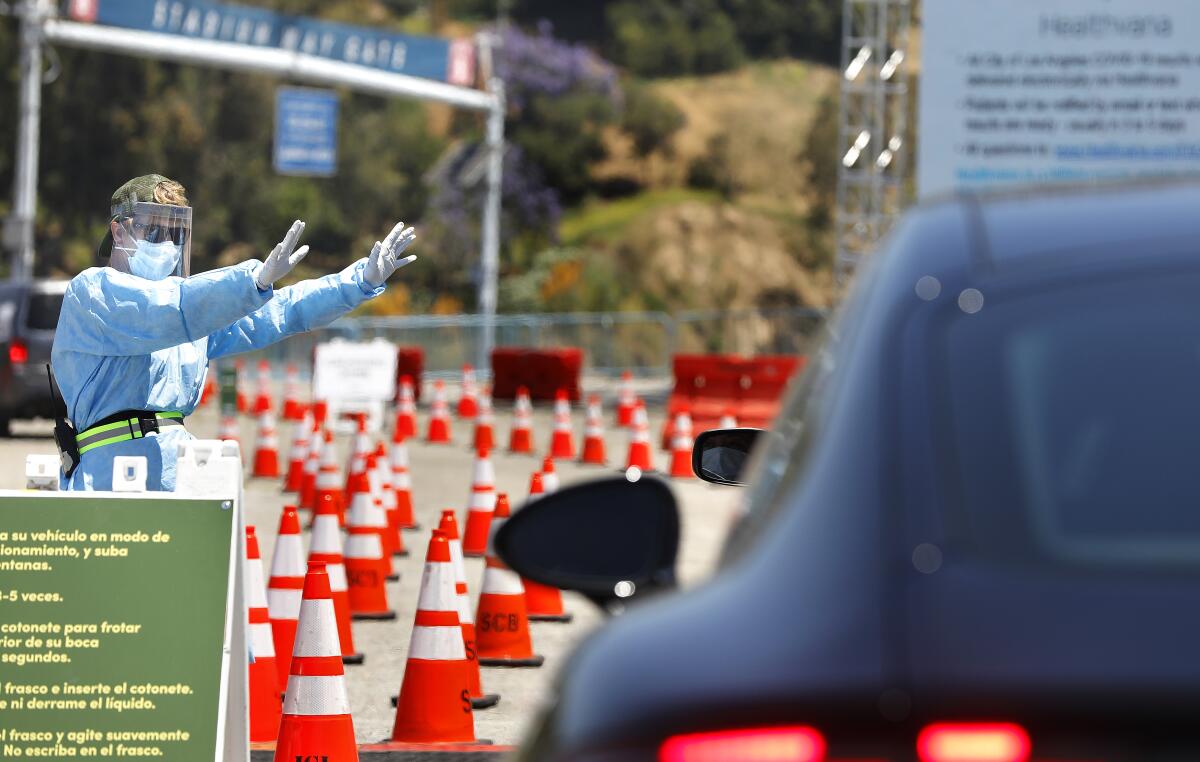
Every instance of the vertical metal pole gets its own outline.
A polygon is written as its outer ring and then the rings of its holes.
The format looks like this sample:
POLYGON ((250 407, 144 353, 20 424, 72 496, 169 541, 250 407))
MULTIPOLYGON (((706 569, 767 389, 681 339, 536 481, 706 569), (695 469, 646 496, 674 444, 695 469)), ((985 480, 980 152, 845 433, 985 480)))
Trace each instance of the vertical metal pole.
POLYGON ((32 278, 34 251, 34 227, 36 211, 42 72, 43 67, 41 24, 46 11, 44 0, 23 0, 20 7, 21 21, 20 33, 21 37, 20 67, 21 79, 17 149, 14 176, 13 208, 9 221, 13 256, 11 274, 12 279, 25 280, 32 278))
POLYGON ((498 77, 492 76, 489 81, 489 89, 498 101, 488 115, 486 135, 487 165, 487 194, 483 215, 481 263, 481 274, 478 297, 478 309, 483 318, 479 350, 476 366, 490 372, 490 354, 495 342, 495 319, 497 304, 499 261, 499 236, 504 140, 504 123, 505 109, 504 84, 498 77))

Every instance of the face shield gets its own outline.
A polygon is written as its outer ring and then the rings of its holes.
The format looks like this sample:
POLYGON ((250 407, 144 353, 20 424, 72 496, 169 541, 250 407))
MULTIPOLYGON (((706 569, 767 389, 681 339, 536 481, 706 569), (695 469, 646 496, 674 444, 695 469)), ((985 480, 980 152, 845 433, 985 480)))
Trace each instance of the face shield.
POLYGON ((135 202, 132 215, 114 219, 113 239, 110 264, 114 269, 151 280, 161 280, 172 275, 187 277, 190 273, 190 253, 192 233, 192 208, 151 202, 135 202))

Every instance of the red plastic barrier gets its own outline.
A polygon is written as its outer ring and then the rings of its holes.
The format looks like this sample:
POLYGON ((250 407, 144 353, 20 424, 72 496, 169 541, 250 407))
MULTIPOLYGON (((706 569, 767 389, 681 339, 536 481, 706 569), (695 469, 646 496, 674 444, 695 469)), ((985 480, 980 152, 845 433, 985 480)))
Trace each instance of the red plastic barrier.
POLYGON ((748 358, 730 355, 676 355, 673 359, 675 384, 667 406, 668 415, 664 426, 662 447, 668 448, 675 412, 685 406, 689 409, 696 432, 716 427, 721 416, 728 411, 737 416, 740 426, 768 427, 776 414, 790 377, 804 367, 804 356, 763 356, 748 358))
POLYGON ((415 401, 419 402, 421 398, 422 386, 423 358, 423 348, 414 346, 403 346, 398 348, 397 375, 397 386, 396 399, 399 400, 399 381, 405 375, 411 376, 413 380, 415 401))
POLYGON ((492 351, 493 395, 494 399, 515 399, 517 387, 526 386, 534 400, 552 401, 559 389, 565 389, 570 399, 578 402, 581 398, 579 380, 583 358, 582 350, 578 348, 534 349, 499 347, 492 351))

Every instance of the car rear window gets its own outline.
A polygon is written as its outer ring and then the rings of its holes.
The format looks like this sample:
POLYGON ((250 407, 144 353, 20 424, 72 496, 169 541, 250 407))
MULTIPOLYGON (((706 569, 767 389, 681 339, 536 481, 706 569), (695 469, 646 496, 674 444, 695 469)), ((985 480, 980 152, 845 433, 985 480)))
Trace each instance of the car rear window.
POLYGON ((64 294, 42 293, 34 293, 30 295, 28 312, 26 318, 26 326, 31 329, 38 330, 52 330, 56 328, 63 301, 64 294))
POLYGON ((967 532, 984 546, 1008 555, 1032 554, 1047 559, 1105 563, 1200 565, 1200 276, 1193 272, 1028 291, 1013 287, 991 293, 983 289, 966 311, 961 303, 951 308, 938 349, 947 385, 935 391, 946 410, 967 532))

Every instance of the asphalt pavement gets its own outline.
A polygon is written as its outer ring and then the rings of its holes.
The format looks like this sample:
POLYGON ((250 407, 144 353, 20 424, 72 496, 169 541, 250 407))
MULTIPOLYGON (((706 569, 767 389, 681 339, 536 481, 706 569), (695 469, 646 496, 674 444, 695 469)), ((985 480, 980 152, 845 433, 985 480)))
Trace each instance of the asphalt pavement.
MULTIPOLYGON (((401 684, 429 532, 444 508, 456 509, 461 529, 464 525, 472 475, 471 422, 454 420, 452 445, 427 445, 419 437, 409 441, 415 515, 422 529, 403 533, 409 556, 395 559, 401 579, 387 584, 388 600, 399 616, 393 622, 354 622, 356 648, 366 654, 365 664, 346 666, 346 682, 359 743, 375 743, 389 737, 395 713, 390 700, 401 684)), ((575 618, 571 623, 530 623, 534 650, 546 658, 544 667, 531 669, 482 668, 483 691, 501 694, 497 706, 475 712, 476 736, 502 746, 518 743, 548 697, 552 680, 574 647, 606 617, 584 598, 567 592, 564 605, 575 618)), ((678 572, 683 586, 699 583, 712 571, 721 543, 737 507, 738 489, 710 485, 693 480, 670 480, 680 506, 682 533, 678 572)), ((0 488, 23 488, 24 456, 29 452, 55 453, 48 421, 14 422, 14 438, 0 440, 0 488)), ((280 491, 281 480, 247 479, 246 522, 256 526, 268 575, 281 507, 293 497, 280 491)), ((515 509, 527 495, 530 476, 541 459, 504 452, 511 420, 509 403, 496 403, 496 441, 502 447, 493 454, 498 492, 508 492, 515 509)), ((563 485, 616 473, 625 460, 629 435, 612 427, 612 400, 606 400, 607 452, 611 467, 585 466, 559 460, 557 466, 563 485)), ((188 419, 188 429, 201 439, 217 436, 217 416, 211 403, 188 419)), ((534 412, 535 445, 543 452, 548 448, 552 423, 551 409, 539 405, 534 412)), ((483 569, 482 559, 466 559, 472 607, 477 601, 483 569)), ((244 457, 248 462, 254 445, 255 420, 243 415, 240 421, 244 457)), ((291 423, 278 423, 281 467, 285 467, 292 431, 291 423)), ((576 444, 582 446, 584 411, 581 406, 572 411, 576 444)), ((659 406, 650 410, 652 444, 657 444, 663 412, 659 406)), ((351 437, 339 435, 338 444, 345 464, 351 437)), ((666 469, 668 455, 654 447, 657 466, 666 469)), ((422 408, 417 419, 423 430, 428 412, 422 408)))

